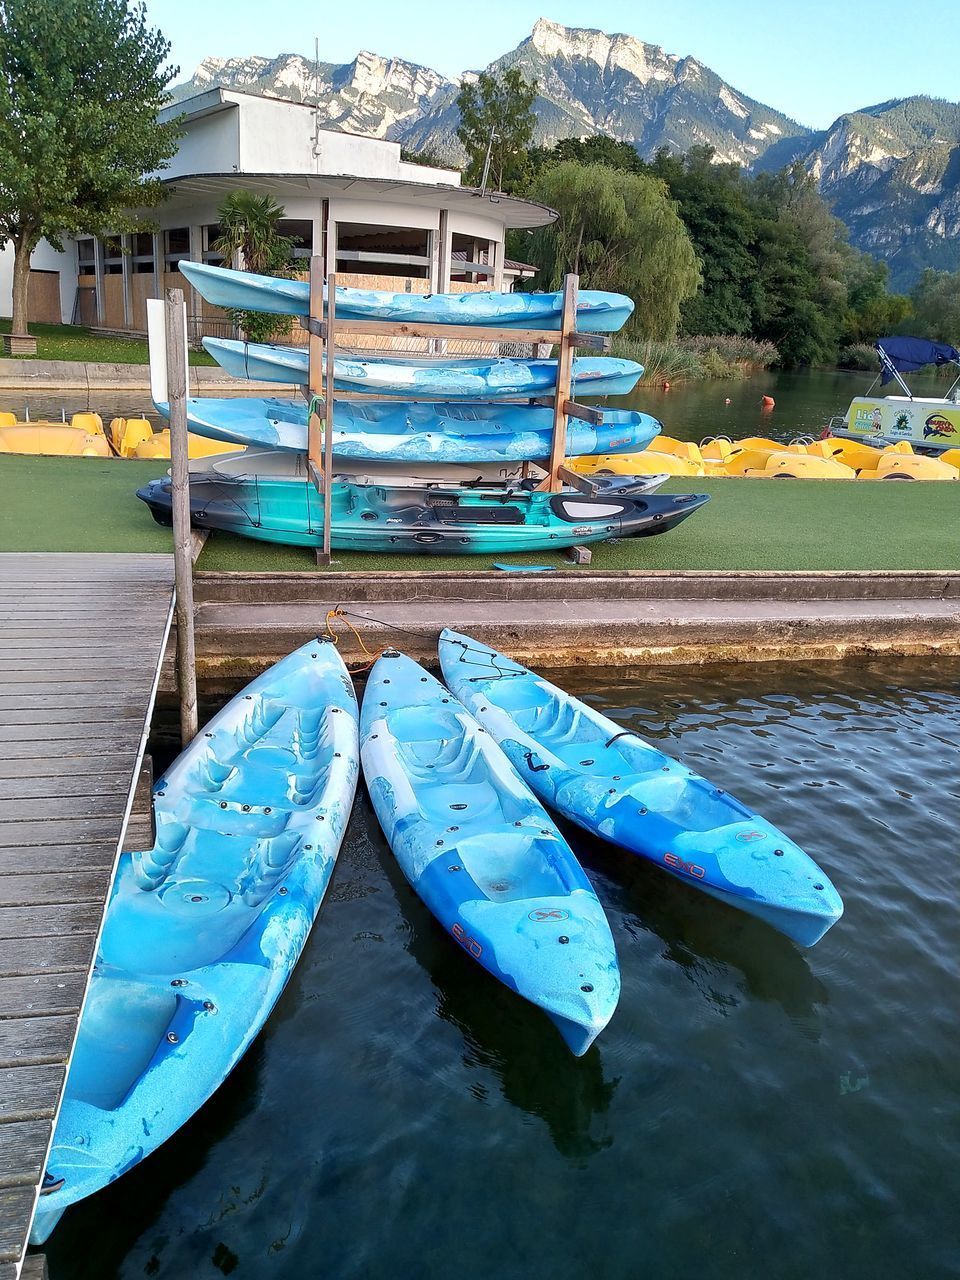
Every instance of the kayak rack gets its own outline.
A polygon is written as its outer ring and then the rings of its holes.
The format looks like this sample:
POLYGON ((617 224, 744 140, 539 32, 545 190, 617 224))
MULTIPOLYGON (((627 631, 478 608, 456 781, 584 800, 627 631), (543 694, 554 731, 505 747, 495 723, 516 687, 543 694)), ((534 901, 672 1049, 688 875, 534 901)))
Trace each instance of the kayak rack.
MULTIPOLYGON (((609 351, 610 339, 604 335, 579 333, 576 329, 579 277, 571 273, 564 277, 560 330, 506 328, 490 326, 339 319, 336 314, 336 272, 325 274, 322 254, 311 257, 309 317, 304 323, 309 336, 309 366, 308 473, 320 496, 330 494, 333 474, 332 433, 323 427, 334 420, 334 362, 339 341, 353 334, 394 338, 547 344, 558 347, 556 389, 553 395, 536 398, 534 403, 552 408, 554 417, 549 458, 545 475, 537 487, 548 492, 560 492, 565 485, 590 494, 596 486, 565 466, 568 416, 600 426, 603 411, 571 399, 573 353, 578 347, 601 353, 609 351)), ((331 501, 323 500, 323 543, 316 555, 318 565, 328 566, 331 562, 331 501)))

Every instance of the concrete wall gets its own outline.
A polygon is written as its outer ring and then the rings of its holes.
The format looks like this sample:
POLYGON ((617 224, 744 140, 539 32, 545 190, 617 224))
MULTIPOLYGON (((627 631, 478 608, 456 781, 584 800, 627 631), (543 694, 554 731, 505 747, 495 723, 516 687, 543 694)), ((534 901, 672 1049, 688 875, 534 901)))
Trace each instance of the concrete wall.
POLYGON ((165 178, 186 176, 190 174, 235 172, 240 169, 241 160, 239 111, 232 109, 194 118, 188 121, 177 152, 168 169, 161 171, 160 176, 165 178))

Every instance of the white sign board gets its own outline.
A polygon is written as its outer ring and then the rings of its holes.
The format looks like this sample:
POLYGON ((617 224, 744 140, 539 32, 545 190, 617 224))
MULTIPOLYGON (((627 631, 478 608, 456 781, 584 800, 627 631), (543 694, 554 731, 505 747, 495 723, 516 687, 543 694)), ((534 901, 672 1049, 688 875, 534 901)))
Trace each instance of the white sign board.
MULTIPOLYGON (((167 377, 165 308, 166 304, 164 299, 146 299, 151 396, 155 403, 167 404, 169 400, 167 377)), ((189 378, 189 358, 187 338, 186 309, 184 302, 184 359, 189 378)))

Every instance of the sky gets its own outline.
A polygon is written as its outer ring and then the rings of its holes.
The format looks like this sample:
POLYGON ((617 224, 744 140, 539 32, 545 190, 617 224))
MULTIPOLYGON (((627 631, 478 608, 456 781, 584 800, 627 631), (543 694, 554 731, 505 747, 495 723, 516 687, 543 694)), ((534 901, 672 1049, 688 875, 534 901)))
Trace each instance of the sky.
POLYGON ((312 0, 147 0, 148 16, 174 44, 172 56, 185 80, 205 56, 272 56, 295 51, 312 58, 315 37, 319 35, 321 61, 350 62, 361 48, 429 66, 452 79, 466 69, 479 69, 521 42, 540 16, 568 25, 626 33, 680 56, 693 55, 737 89, 807 125, 822 129, 843 113, 893 98, 921 94, 960 100, 960 77, 955 70, 955 53, 960 43, 960 8, 933 0, 791 0, 661 0, 659 4, 610 0, 488 0, 464 10, 446 0, 361 0, 357 4, 312 0))

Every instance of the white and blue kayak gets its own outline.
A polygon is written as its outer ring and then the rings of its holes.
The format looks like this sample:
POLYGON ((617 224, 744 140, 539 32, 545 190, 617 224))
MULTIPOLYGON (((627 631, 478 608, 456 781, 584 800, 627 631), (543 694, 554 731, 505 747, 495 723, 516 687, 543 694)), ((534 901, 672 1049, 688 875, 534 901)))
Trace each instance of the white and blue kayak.
POLYGON ((389 652, 376 661, 368 679, 361 712, 361 756, 366 783, 381 826, 406 878, 435 917, 469 956, 508 987, 549 1014, 575 1056, 583 1055, 611 1018, 619 998, 620 974, 613 940, 602 905, 568 844, 492 739, 441 684, 407 656, 389 652))
MULTIPOLYGON (((557 360, 496 357, 433 359, 382 355, 361 357, 340 355, 335 357, 334 390, 375 396, 430 397, 442 400, 488 400, 502 398, 534 398, 556 390, 557 360)), ((308 349, 204 337, 203 346, 232 377, 301 386, 307 384, 309 376, 308 349)), ((634 361, 604 356, 573 358, 572 386, 579 396, 629 395, 643 374, 643 366, 634 361)))
POLYGON ((505 656, 467 636, 445 628, 439 642, 441 665, 448 686, 502 747, 516 769, 543 801, 587 830, 648 859, 685 882, 772 925, 802 946, 813 946, 842 915, 842 898, 824 872, 799 846, 755 812, 641 738, 505 656))
POLYGON ((264 1024, 299 959, 331 877, 352 806, 358 777, 358 713, 352 682, 334 644, 316 640, 302 646, 251 683, 211 720, 154 786, 156 840, 150 851, 121 855, 30 1239, 42 1244, 67 1207, 105 1187, 158 1148, 208 1100, 236 1064, 264 1024))
MULTIPOLYGON (((412 294, 338 287, 336 291, 336 314, 340 319, 386 321, 416 324, 442 324, 513 328, 560 330, 563 293, 476 292, 441 294, 412 294)), ((181 260, 180 271, 206 301, 223 308, 305 317, 309 315, 309 282, 277 278, 181 260)), ((602 291, 582 290, 578 294, 577 328, 580 332, 609 333, 619 331, 635 309, 633 301, 624 295, 602 291)))
MULTIPOLYGON (((332 452, 337 459, 469 464, 535 461, 549 457, 553 426, 553 410, 537 406, 473 404, 335 401, 332 452)), ((188 429, 195 434, 247 446, 259 446, 303 452, 307 449, 307 405, 303 400, 236 398, 188 398, 188 429)), ((603 409, 603 422, 598 426, 570 417, 567 424, 567 454, 571 456, 642 451, 662 429, 662 424, 648 414, 623 410, 603 409)), ((156 401, 158 412, 168 418, 169 405, 156 401)))

